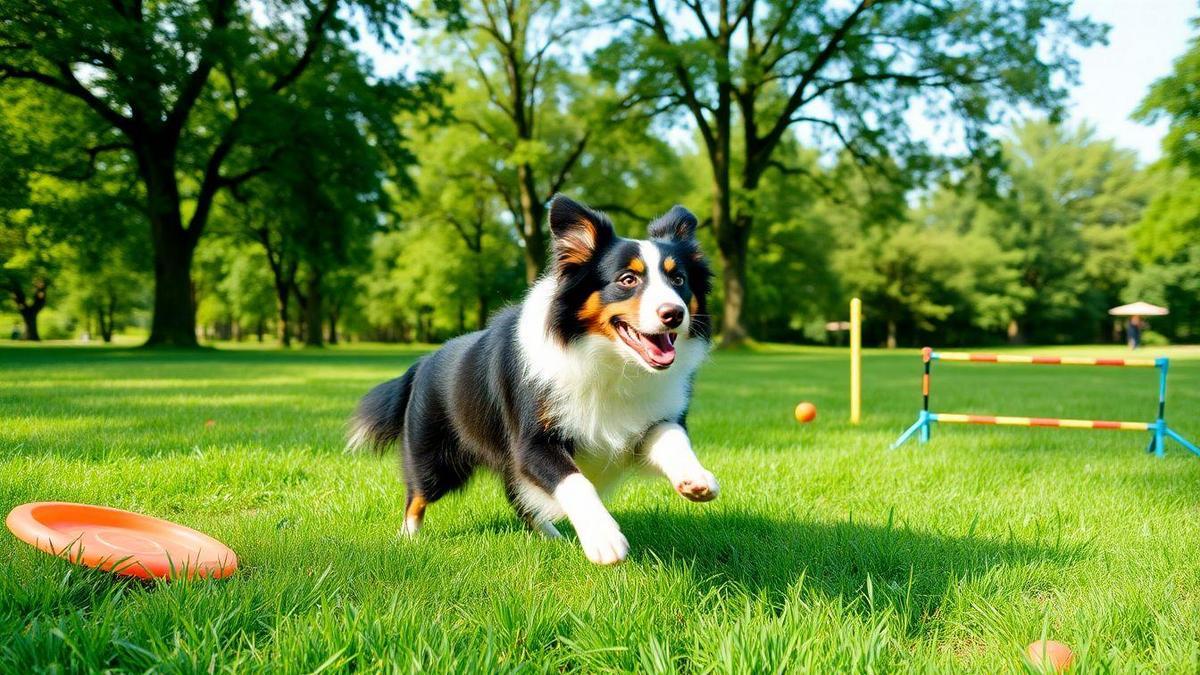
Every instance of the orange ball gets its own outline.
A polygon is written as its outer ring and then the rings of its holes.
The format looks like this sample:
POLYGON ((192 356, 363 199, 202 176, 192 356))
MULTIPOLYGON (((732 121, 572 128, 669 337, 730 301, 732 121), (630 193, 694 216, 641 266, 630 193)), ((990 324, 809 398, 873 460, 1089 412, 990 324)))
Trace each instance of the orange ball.
POLYGON ((815 419, 817 412, 815 405, 806 401, 798 404, 795 409, 794 414, 797 421, 803 423, 810 422, 815 419))
POLYGON ((1051 640, 1040 640, 1027 645, 1027 656, 1034 667, 1044 669, 1048 666, 1055 672, 1063 672, 1069 668, 1073 660, 1073 653, 1065 644, 1051 640))

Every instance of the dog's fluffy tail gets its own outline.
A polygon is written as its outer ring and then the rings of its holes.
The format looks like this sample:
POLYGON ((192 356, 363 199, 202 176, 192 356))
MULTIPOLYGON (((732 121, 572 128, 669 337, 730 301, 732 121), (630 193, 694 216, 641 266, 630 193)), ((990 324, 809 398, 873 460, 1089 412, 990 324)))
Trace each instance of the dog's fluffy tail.
POLYGON ((419 362, 409 368, 402 376, 376 386, 361 399, 351 419, 348 439, 347 450, 354 451, 369 449, 381 453, 401 439, 403 434, 405 414, 410 399, 414 377, 420 364, 419 362))

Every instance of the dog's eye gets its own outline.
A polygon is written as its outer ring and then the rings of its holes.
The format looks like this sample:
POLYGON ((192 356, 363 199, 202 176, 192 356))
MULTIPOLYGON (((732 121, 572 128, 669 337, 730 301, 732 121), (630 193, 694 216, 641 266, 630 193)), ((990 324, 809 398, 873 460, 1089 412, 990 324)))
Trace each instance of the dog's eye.
POLYGON ((625 272, 617 279, 617 283, 624 287, 631 288, 637 286, 640 281, 639 277, 631 272, 625 272))
POLYGON ((675 275, 670 278, 671 284, 674 286, 679 287, 683 285, 685 281, 684 277, 681 275, 675 275))

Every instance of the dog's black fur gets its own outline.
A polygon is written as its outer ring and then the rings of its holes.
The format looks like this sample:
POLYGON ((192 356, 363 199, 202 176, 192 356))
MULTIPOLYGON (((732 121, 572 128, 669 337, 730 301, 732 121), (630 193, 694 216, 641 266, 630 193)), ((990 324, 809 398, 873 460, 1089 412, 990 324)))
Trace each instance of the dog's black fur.
MULTIPOLYGON (((639 297, 650 284, 650 278, 634 287, 626 286, 646 243, 618 238, 608 218, 563 197, 556 197, 549 212, 555 255, 546 283, 553 285, 544 313, 548 347, 533 346, 522 326, 522 313, 540 311, 526 305, 544 300, 542 295, 496 313, 486 329, 455 338, 408 369, 402 376, 375 387, 361 401, 353 417, 352 444, 381 448, 400 443, 407 491, 406 508, 408 530, 415 532, 426 506, 465 484, 478 467, 487 467, 502 477, 512 505, 531 527, 554 516, 539 512, 538 501, 521 498, 532 488, 551 496, 566 476, 580 472, 576 461, 583 437, 556 412, 554 375, 539 379, 528 374, 539 349, 561 348, 567 360, 582 340, 590 340, 588 349, 603 349, 608 340, 624 357, 621 368, 628 367, 637 351, 618 335, 623 324, 662 360, 674 352, 674 339, 629 329, 641 314, 639 297)), ((650 241, 663 261, 674 261, 669 272, 658 270, 690 311, 686 336, 707 348, 710 328, 706 305, 711 276, 695 238, 696 218, 680 206, 649 225, 650 241)), ((647 420, 645 432, 657 422, 683 422, 687 412, 685 393, 683 406, 666 419, 647 420)), ((681 376, 650 373, 660 365, 655 361, 642 377, 681 376)), ((631 448, 606 448, 604 452, 635 451, 631 448)), ((693 374, 685 374, 689 393, 693 374)))

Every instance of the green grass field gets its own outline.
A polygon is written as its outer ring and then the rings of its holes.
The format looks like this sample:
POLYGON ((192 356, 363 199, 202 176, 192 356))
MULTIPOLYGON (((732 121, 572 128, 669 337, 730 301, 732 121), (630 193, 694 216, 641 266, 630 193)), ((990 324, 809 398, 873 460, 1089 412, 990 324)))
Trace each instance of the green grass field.
MULTIPOLYGON (((2 347, 0 351, 0 510, 38 499, 92 502, 154 514, 209 532, 239 551, 242 569, 227 581, 147 584, 70 566, 0 532, 0 671, 431 671, 857 672, 936 671, 1021 672, 1023 646, 1045 634, 1073 646, 1081 671, 1200 672, 1200 459, 1174 445, 1162 460, 1144 454, 1145 433, 943 426, 928 445, 885 449, 918 412, 920 361, 915 352, 870 352, 865 359, 865 420, 859 429, 847 425, 846 358, 842 351, 796 348, 717 354, 700 373, 690 424, 697 451, 722 482, 722 496, 712 504, 688 504, 661 479, 630 482, 610 505, 633 547, 629 562, 612 569, 592 566, 573 541, 544 541, 523 531, 490 475, 432 507, 417 541, 398 539, 404 497, 395 459, 342 454, 343 423, 357 398, 376 382, 400 373, 420 350, 363 347, 287 352, 228 349, 192 354, 89 347, 2 347), (790 415, 800 399, 818 404, 818 421, 802 427, 790 415)), ((939 364, 934 373, 934 410, 1151 420, 1156 400, 1155 374, 1150 370, 939 364)), ((1186 436, 1199 439, 1200 352, 1174 348, 1167 417, 1186 436)), ((1055 353, 1101 353, 1097 348, 1076 348, 1055 353)))

